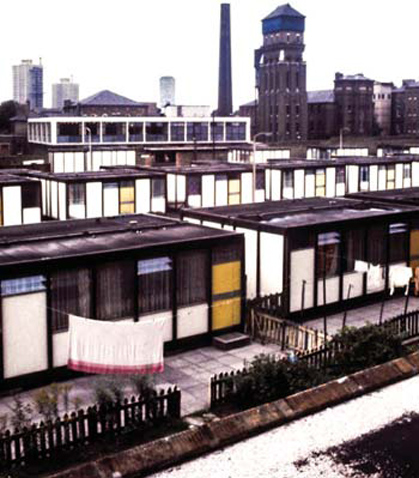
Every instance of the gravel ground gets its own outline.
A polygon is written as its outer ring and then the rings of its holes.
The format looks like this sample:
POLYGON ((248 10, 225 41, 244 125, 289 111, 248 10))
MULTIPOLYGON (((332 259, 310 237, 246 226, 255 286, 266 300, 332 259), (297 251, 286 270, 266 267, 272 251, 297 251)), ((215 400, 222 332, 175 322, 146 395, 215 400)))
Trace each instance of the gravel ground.
MULTIPOLYGON (((337 460, 333 450, 352 446, 351 442, 359 442, 360 436, 367 443, 369 434, 389 425, 407 415, 419 413, 419 377, 415 377, 367 395, 281 427, 206 456, 154 475, 154 477, 187 478, 206 477, 229 478, 284 478, 349 477, 388 478, 392 476, 387 471, 377 472, 371 469, 368 473, 359 470, 356 462, 337 460)), ((415 477, 418 475, 404 474, 397 477, 415 477)), ((417 435, 411 440, 417 440, 417 435)))

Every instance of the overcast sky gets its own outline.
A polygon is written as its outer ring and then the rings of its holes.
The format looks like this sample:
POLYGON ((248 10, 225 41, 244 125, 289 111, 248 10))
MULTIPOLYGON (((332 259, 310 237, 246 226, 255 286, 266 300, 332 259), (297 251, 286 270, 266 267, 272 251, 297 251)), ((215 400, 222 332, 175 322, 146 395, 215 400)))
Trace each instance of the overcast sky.
MULTIPOLYGON (((51 84, 71 75, 80 85, 80 97, 84 98, 103 89, 108 89, 138 101, 159 101, 159 78, 165 74, 176 78, 176 103, 181 104, 209 104, 215 107, 217 98, 220 0, 1 0, 0 59, 0 100, 12 98, 12 64, 19 64, 22 59, 42 60, 44 68, 45 107, 51 103, 51 84)), ((419 43, 419 1, 414 0, 295 0, 290 4, 306 16, 305 57, 307 64, 307 86, 309 90, 332 88, 335 71, 340 71, 347 74, 360 73, 377 80, 401 83, 402 77, 419 79, 417 50, 419 43)), ((262 43, 261 20, 284 2, 273 0, 230 0, 231 11, 234 107, 254 99, 254 75, 253 60, 254 50, 262 43)))

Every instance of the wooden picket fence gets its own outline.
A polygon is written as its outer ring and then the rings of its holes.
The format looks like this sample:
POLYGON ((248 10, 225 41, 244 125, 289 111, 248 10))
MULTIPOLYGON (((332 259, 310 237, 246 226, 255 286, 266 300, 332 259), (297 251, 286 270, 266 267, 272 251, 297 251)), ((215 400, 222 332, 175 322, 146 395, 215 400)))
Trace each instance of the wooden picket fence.
POLYGON ((0 470, 31 464, 41 460, 57 458, 61 452, 75 450, 107 437, 110 438, 136 430, 140 430, 148 426, 158 425, 169 419, 175 419, 180 418, 181 410, 181 392, 175 386, 174 389, 162 390, 158 393, 153 391, 146 396, 135 397, 107 405, 95 406, 66 415, 53 421, 43 422, 12 432, 8 430, 0 436, 0 470))
MULTIPOLYGON (((248 373, 247 368, 241 370, 229 373, 222 373, 212 376, 210 382, 210 406, 213 408, 229 401, 236 391, 236 381, 237 377, 242 376, 248 373)), ((342 345, 339 341, 330 340, 323 345, 313 350, 303 351, 296 354, 298 360, 304 361, 311 367, 318 369, 322 369, 334 365, 336 355, 342 349, 342 345)), ((383 328, 400 337, 405 341, 419 337, 419 309, 408 313, 399 315, 376 326, 383 328)))
MULTIPOLYGON (((291 349, 300 352, 304 352, 319 348, 325 344, 325 336, 323 332, 285 319, 273 317, 255 308, 249 309, 246 327, 246 331, 254 341, 258 341, 263 344, 272 343, 279 345, 282 350, 291 349)), ((328 335, 327 341, 331 339, 328 335)))

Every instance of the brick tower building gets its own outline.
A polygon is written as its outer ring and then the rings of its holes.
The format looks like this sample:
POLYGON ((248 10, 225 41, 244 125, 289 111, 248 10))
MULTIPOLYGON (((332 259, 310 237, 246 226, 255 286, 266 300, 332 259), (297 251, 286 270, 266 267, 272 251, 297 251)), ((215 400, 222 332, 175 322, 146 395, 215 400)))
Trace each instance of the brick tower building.
POLYGON ((307 139, 307 103, 306 80, 306 65, 303 60, 304 42, 305 17, 294 9, 288 3, 279 7, 268 16, 262 20, 263 32, 263 46, 255 51, 256 86, 258 93, 258 131, 271 132, 272 136, 268 139, 272 142, 303 140, 307 139))

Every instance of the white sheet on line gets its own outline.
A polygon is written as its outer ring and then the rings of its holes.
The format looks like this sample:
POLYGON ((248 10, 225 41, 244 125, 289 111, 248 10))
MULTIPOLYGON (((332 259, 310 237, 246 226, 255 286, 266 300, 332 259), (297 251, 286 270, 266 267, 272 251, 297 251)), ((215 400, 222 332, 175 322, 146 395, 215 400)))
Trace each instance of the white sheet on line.
POLYGON ((164 319, 141 319, 137 322, 112 322, 88 319, 75 316, 69 316, 69 350, 68 369, 89 373, 118 374, 141 374, 162 372, 164 368, 163 359, 163 339, 164 319))

